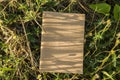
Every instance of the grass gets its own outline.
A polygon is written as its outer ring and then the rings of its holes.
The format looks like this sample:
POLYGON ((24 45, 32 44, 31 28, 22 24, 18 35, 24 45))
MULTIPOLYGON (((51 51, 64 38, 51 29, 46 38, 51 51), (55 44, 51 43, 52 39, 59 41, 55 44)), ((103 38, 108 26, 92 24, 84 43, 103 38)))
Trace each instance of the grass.
POLYGON ((3 0, 5 1, 0 0, 0 80, 119 80, 120 78, 120 45, 120 25, 119 21, 114 20, 113 15, 113 13, 110 13, 110 16, 106 16, 102 14, 96 13, 93 9, 92 11, 88 5, 89 5, 93 3, 98 3, 105 2, 113 6, 117 3, 118 5, 117 0, 113 1, 113 0, 110 2, 106 0, 102 1, 98 0, 85 0, 81 1, 77 0, 3 0), (78 74, 74 74, 52 73, 40 73, 39 69, 40 47, 40 36, 42 28, 41 29, 42 19, 42 12, 45 11, 55 11, 59 12, 78 13, 82 13, 86 14, 85 36, 84 60, 84 74, 82 75, 78 74))

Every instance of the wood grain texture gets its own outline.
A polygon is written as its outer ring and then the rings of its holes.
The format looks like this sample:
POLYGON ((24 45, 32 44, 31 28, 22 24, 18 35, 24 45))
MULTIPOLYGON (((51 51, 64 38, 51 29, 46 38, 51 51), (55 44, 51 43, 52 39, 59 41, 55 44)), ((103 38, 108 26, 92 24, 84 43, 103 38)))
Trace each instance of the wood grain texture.
POLYGON ((83 56, 84 38, 84 30, 85 16, 84 14, 68 13, 49 12, 43 12, 43 19, 42 26, 44 30, 42 34, 41 43, 41 50, 40 67, 40 71, 43 72, 52 72, 69 73, 77 73, 82 74, 83 72, 83 56))

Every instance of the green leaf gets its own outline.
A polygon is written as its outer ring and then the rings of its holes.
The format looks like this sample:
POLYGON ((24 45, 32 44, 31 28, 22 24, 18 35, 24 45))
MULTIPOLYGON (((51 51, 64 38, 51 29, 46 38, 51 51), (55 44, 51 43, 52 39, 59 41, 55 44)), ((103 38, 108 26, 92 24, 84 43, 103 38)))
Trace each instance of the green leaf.
POLYGON ((0 71, 11 71, 16 69, 8 68, 0 68, 0 71))
POLYGON ((114 53, 112 54, 113 62, 113 66, 116 67, 116 61, 117 57, 116 59, 116 54, 114 53))
POLYGON ((96 12, 101 13, 105 15, 109 15, 109 14, 111 7, 109 4, 105 3, 100 3, 98 4, 93 4, 89 5, 91 9, 95 10, 96 12))
POLYGON ((120 20, 120 6, 116 4, 114 7, 114 16, 115 20, 120 20))

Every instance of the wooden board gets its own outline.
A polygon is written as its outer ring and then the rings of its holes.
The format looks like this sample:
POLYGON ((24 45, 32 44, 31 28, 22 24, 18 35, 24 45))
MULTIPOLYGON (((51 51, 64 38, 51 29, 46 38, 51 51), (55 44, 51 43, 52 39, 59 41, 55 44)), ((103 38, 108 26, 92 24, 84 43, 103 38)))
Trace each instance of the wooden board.
POLYGON ((42 34, 41 43, 41 50, 40 67, 40 71, 43 72, 52 72, 69 73, 77 73, 82 74, 83 72, 83 54, 84 36, 84 31, 85 15, 83 14, 67 13, 49 12, 43 12, 43 19, 42 26, 44 30, 42 34))

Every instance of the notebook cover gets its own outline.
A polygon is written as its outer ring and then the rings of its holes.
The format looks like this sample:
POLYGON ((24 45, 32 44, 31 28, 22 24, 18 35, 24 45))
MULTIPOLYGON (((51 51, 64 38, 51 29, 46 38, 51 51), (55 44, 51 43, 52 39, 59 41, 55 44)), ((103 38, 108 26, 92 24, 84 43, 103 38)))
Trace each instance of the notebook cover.
POLYGON ((77 73, 82 74, 83 72, 83 60, 84 36, 84 32, 85 16, 84 14, 68 13, 50 12, 46 12, 48 11, 44 12, 43 13, 42 25, 43 29, 41 39, 41 48, 40 65, 40 71, 43 72, 51 72, 68 73, 77 73))

